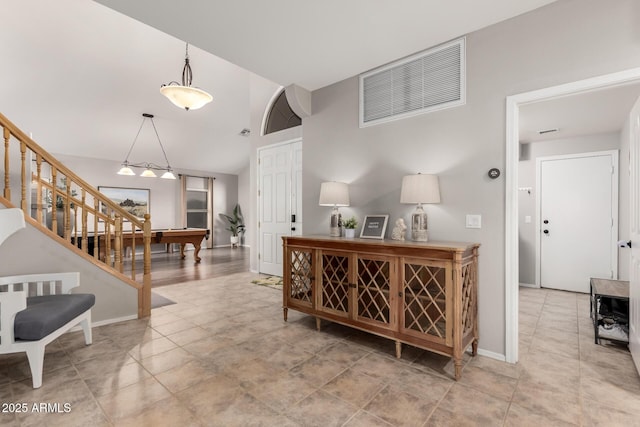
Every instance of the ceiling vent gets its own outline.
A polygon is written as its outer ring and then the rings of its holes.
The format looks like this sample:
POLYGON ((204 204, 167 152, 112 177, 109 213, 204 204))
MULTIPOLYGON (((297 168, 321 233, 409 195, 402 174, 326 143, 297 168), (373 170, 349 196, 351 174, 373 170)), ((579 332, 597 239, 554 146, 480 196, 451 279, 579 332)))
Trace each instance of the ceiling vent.
POLYGON ((461 38, 443 45, 427 50, 360 75, 360 128, 371 125, 465 104, 465 39, 461 38))
POLYGON ((544 135, 545 134, 558 132, 560 130, 557 128, 551 128, 549 129, 539 130, 536 132, 540 135, 544 135))

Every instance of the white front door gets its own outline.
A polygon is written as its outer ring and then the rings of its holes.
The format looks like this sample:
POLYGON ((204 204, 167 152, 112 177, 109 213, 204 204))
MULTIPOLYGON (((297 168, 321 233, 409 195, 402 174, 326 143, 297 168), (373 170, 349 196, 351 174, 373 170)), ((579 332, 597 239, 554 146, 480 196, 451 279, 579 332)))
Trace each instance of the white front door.
POLYGON ((259 215, 259 272, 268 274, 281 276, 283 265, 282 236, 288 236, 299 234, 302 226, 301 209, 302 141, 297 141, 261 149, 258 156, 259 162, 259 193, 258 197, 259 215))
POLYGON ((630 133, 631 138, 630 145, 630 204, 631 208, 630 217, 630 234, 631 246, 630 273, 629 330, 630 350, 636 367, 640 372, 640 97, 636 102, 631 112, 630 121, 631 126, 630 133))
POLYGON ((590 277, 617 278, 617 224, 618 151, 613 151, 564 156, 558 156, 539 158, 537 162, 539 197, 540 208, 538 221, 539 227, 539 284, 544 287, 570 291, 588 293, 590 277))

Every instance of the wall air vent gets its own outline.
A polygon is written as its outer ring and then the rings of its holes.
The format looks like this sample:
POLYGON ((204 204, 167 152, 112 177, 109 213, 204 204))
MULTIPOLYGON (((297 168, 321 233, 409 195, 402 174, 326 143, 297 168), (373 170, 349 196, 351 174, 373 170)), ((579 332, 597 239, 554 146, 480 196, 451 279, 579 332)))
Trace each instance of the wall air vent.
POLYGON ((371 125, 465 104, 465 39, 462 38, 419 53, 360 75, 360 128, 371 125))

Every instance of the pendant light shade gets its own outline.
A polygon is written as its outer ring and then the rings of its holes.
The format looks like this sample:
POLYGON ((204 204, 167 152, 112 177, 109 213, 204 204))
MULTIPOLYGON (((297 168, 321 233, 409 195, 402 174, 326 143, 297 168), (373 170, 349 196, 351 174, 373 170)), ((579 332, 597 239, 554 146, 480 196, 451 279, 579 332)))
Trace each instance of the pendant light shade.
POLYGON ((187 86, 181 86, 173 82, 166 85, 164 85, 160 88, 160 92, 170 100, 175 105, 186 110, 193 110, 198 109, 212 101, 212 96, 206 92, 200 89, 187 86))
POLYGON ((213 100, 212 96, 205 91, 191 86, 193 74, 189 63, 188 48, 188 42, 186 48, 185 63, 182 76, 182 85, 174 81, 162 85, 160 89, 161 94, 165 96, 175 105, 186 110, 195 109, 199 109, 213 100))
POLYGON ((142 172, 140 176, 142 177, 153 178, 157 177, 157 176, 149 167, 142 172))

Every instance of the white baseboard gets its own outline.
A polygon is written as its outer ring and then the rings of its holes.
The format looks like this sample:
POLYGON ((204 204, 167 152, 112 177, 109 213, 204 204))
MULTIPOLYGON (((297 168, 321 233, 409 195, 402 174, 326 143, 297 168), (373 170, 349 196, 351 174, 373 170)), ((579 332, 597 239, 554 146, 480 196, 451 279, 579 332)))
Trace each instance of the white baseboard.
MULTIPOLYGON (((506 361, 506 357, 505 355, 486 350, 484 349, 478 348, 477 353, 479 355, 490 358, 500 361, 504 362, 506 361)), ((467 349, 467 353, 471 353, 473 348, 469 347, 467 349)))
POLYGON ((534 284, 524 283, 519 283, 520 288, 521 287, 532 288, 538 288, 540 287, 534 284))

